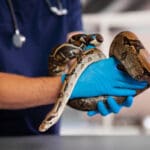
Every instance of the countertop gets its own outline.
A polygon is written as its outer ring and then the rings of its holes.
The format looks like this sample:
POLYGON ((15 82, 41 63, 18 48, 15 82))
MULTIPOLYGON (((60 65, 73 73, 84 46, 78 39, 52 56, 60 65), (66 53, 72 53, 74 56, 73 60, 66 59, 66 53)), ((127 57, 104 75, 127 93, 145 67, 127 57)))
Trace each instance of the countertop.
POLYGON ((0 137, 0 150, 130 150, 128 149, 135 150, 150 150, 150 137, 148 136, 31 136, 29 137, 0 137))

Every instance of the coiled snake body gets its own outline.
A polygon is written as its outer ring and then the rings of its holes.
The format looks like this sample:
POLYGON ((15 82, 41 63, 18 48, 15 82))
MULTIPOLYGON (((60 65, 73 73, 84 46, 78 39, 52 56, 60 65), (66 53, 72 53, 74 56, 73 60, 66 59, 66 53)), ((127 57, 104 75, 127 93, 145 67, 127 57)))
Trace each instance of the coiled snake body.
MULTIPOLYGON (((52 52, 49 56, 49 75, 53 76, 60 75, 66 71, 66 77, 57 100, 52 110, 48 113, 43 121, 39 127, 39 131, 44 132, 58 121, 64 110, 66 105, 67 104, 76 109, 85 111, 90 110, 97 110, 96 105, 99 100, 102 100, 107 106, 107 96, 102 96, 91 98, 84 99, 84 98, 80 99, 76 99, 69 101, 70 96, 78 79, 84 70, 91 64, 102 59, 106 58, 102 51, 96 48, 92 48, 88 50, 84 50, 87 45, 92 45, 96 46, 100 45, 103 41, 102 35, 96 34, 92 34, 88 35, 84 34, 80 34, 72 37, 68 42, 61 45, 52 50, 52 52), (72 61, 73 59, 73 63, 69 63, 72 61)), ((114 39, 110 47, 110 56, 113 56, 120 61, 118 68, 128 72, 130 76, 137 80, 146 80, 150 85, 150 54, 146 51, 144 47, 137 37, 133 32, 125 31, 118 34, 114 39)), ((125 99, 125 97, 115 97, 116 101, 121 104, 125 99)), ((142 91, 142 90, 137 93, 142 91)))

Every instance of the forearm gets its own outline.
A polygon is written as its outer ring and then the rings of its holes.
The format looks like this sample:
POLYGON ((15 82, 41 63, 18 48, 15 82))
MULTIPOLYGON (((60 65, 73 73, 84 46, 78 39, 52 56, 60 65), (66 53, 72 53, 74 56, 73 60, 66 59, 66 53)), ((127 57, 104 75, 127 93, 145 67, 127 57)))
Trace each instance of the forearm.
POLYGON ((45 77, 33 78, 16 75, 3 73, 0 73, 0 109, 18 109, 31 107, 49 104, 54 103, 59 92, 61 87, 61 78, 59 77, 52 77, 54 78, 49 77, 45 77))
MULTIPOLYGON (((26 77, 18 75, 4 73, 0 73, 0 109, 17 109, 26 108, 43 105, 54 103, 60 90, 61 86, 61 78, 59 77, 42 77, 36 78, 26 77)), ((79 31, 74 32, 68 33, 67 38, 69 38, 73 35, 80 33, 82 33, 79 31)))

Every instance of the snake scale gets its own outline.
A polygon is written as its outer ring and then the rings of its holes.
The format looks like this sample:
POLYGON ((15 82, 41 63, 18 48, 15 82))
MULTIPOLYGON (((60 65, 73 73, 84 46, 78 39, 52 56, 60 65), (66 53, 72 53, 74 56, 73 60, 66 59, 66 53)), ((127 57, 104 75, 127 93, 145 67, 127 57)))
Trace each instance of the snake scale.
MULTIPOLYGON (((56 123, 62 114, 67 104, 72 107, 76 109, 85 111, 89 110, 93 110, 97 109, 95 104, 100 100, 104 102, 107 106, 107 96, 101 96, 97 97, 76 99, 69 101, 70 96, 78 79, 84 70, 91 64, 95 62, 106 58, 102 51, 96 47, 100 45, 103 41, 102 35, 96 34, 88 34, 90 35, 83 34, 79 34, 71 37, 69 41, 63 44, 58 46, 53 50, 49 56, 49 75, 52 76, 58 75, 62 75, 62 73, 66 73, 66 77, 65 79, 59 95, 53 108, 46 116, 42 122, 39 127, 39 131, 44 132, 49 128, 56 123), (88 50, 84 50, 87 45, 94 45, 95 47, 88 50)), ((127 72, 130 76, 137 80, 146 80, 150 85, 150 55, 138 38, 135 34, 129 31, 123 31, 116 35, 112 42, 110 47, 109 56, 113 56, 118 59, 120 63, 117 67, 122 70, 127 72)), ((124 102, 125 97, 115 97, 116 101, 120 104, 124 102)), ((145 90, 145 89, 141 90, 137 90, 137 94, 145 90)), ((148 85, 147 89, 150 86, 148 85)))

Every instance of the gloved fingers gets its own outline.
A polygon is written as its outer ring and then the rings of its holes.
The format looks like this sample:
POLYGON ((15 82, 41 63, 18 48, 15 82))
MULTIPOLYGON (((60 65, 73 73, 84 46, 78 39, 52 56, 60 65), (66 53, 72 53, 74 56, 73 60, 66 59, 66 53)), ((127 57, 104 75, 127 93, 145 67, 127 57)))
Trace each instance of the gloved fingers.
POLYGON ((117 65, 121 63, 116 59, 117 58, 111 57, 105 60, 101 60, 104 61, 109 61, 109 65, 108 63, 109 66, 113 66, 114 70, 114 73, 112 73, 116 75, 115 76, 116 80, 127 83, 131 83, 130 84, 141 86, 139 85, 143 86, 141 85, 146 86, 148 83, 145 81, 138 81, 134 79, 126 72, 122 71, 117 68, 117 65))
POLYGON ((91 117, 97 114, 98 112, 95 110, 90 110, 92 111, 88 111, 87 114, 90 118, 91 117))
POLYGON ((109 96, 107 100, 107 102, 111 112, 115 113, 119 113, 120 109, 121 111, 122 106, 118 104, 114 98, 110 96, 109 96))
POLYGON ((109 93, 109 95, 120 96, 124 96, 135 95, 136 94, 136 90, 130 89, 116 88, 112 89, 109 93))
POLYGON ((136 85, 140 85, 143 86, 141 85, 146 86, 149 84, 145 81, 138 81, 134 79, 125 72, 123 72, 119 70, 118 69, 118 73, 115 74, 117 75, 116 78, 118 81, 132 84, 136 85))
POLYGON ((145 82, 137 82, 136 80, 136 83, 126 82, 117 81, 116 84, 115 88, 116 87, 117 88, 121 88, 134 89, 142 89, 146 87, 147 85, 147 83, 145 82))
POLYGON ((101 101, 100 100, 97 104, 97 109, 99 110, 92 110, 87 112, 87 115, 91 117, 99 113, 103 116, 105 116, 109 114, 110 112, 111 114, 110 109, 109 111, 107 107, 106 109, 106 105, 101 101))
POLYGON ((122 105, 126 107, 131 107, 133 103, 133 96, 128 96, 126 100, 125 99, 125 103, 124 101, 122 105))
POLYGON ((97 108, 98 110, 97 111, 103 116, 105 116, 111 113, 111 112, 102 101, 99 101, 97 104, 97 108))

